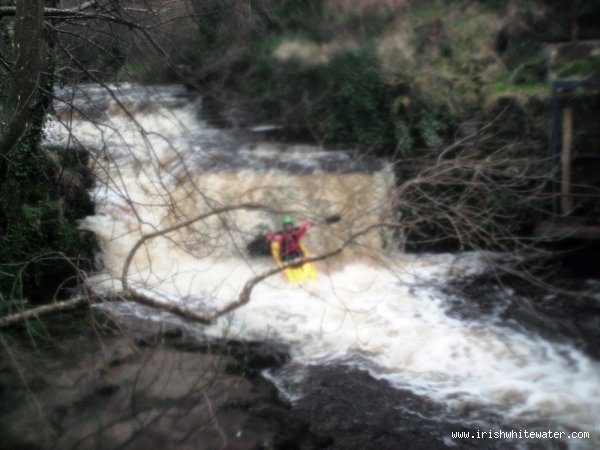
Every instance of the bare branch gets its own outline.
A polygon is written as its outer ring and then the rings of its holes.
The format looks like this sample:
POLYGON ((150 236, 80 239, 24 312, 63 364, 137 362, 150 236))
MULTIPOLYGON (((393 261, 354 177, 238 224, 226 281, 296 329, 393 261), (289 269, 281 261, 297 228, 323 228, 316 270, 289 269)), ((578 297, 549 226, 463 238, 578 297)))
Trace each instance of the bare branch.
POLYGON ((81 295, 64 301, 56 302, 26 310, 22 312, 9 315, 0 318, 0 328, 11 326, 27 320, 38 319, 43 316, 46 316, 74 309, 89 304, 90 300, 89 296, 85 295, 81 295))
MULTIPOLYGON (((125 25, 134 28, 143 29, 144 27, 138 23, 128 20, 114 14, 102 13, 93 13, 83 12, 90 7, 86 8, 69 9, 51 8, 44 8, 43 13, 43 17, 46 19, 62 19, 81 20, 98 19, 125 25)), ((0 19, 7 17, 18 16, 17 7, 0 7, 0 19)), ((96 4, 99 2, 89 2, 96 4)))
POLYGON ((128 291, 129 284, 127 279, 130 265, 135 255, 141 246, 147 241, 160 236, 163 236, 179 229, 184 228, 209 217, 230 211, 242 209, 249 210, 262 210, 273 211, 272 209, 262 204, 256 203, 247 203, 245 204, 221 207, 188 220, 174 225, 165 229, 144 235, 139 239, 130 251, 125 261, 121 278, 123 289, 128 291))

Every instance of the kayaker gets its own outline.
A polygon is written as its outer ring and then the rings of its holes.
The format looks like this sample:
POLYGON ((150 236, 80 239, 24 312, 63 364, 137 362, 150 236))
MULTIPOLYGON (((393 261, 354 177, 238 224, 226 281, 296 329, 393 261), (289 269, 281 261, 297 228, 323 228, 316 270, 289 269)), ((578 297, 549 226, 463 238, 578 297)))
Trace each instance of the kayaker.
POLYGON ((310 223, 305 221, 299 226, 295 226, 294 219, 288 215, 282 218, 282 230, 272 233, 267 234, 267 239, 271 244, 271 249, 272 255, 278 265, 281 265, 283 262, 303 257, 305 256, 306 252, 301 242, 302 238, 311 225, 310 223))

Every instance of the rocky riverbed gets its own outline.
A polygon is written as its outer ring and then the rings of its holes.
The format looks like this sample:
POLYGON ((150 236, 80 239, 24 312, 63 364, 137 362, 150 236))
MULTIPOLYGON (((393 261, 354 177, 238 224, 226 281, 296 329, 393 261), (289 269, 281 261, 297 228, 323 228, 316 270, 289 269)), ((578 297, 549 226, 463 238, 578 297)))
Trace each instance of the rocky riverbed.
MULTIPOLYGON (((288 443, 313 448, 325 446, 332 439, 310 432, 310 425, 291 412, 289 405, 281 401, 274 386, 257 374, 266 366, 277 367, 287 359, 285 349, 275 344, 228 342, 201 342, 193 340, 177 329, 158 330, 151 323, 131 322, 126 327, 108 332, 100 326, 85 327, 85 332, 47 340, 38 338, 34 347, 26 334, 5 335, 0 365, 0 439, 2 448, 271 448, 289 448, 288 443)), ((71 316, 52 320, 72 320, 71 316)))
POLYGON ((599 246, 588 245, 581 251, 572 251, 533 269, 523 271, 517 275, 487 273, 449 284, 447 288, 447 313, 463 320, 475 318, 535 335, 554 342, 568 342, 596 360, 600 360, 600 269, 599 246))

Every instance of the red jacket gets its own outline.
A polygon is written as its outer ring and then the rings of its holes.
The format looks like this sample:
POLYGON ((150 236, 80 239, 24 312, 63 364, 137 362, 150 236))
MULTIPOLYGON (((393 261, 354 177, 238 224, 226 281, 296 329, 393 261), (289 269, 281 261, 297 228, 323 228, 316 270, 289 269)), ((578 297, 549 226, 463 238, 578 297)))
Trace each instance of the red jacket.
POLYGON ((283 256, 290 254, 301 253, 300 244, 300 240, 311 225, 309 222, 304 222, 298 227, 294 227, 291 231, 286 233, 285 230, 281 230, 274 233, 267 234, 267 240, 271 242, 278 242, 280 246, 280 254, 283 256))

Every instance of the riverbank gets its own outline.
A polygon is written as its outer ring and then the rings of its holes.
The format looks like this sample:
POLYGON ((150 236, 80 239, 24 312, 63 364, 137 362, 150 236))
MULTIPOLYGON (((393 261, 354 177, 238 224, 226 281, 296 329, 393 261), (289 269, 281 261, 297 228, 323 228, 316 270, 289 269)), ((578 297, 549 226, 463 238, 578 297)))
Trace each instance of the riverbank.
MULTIPOLYGON (((289 405, 280 400, 274 386, 258 374, 263 368, 280 366, 288 358, 285 349, 279 344, 203 341, 192 338, 179 329, 145 321, 131 321, 107 328, 98 324, 98 315, 78 313, 80 320, 86 320, 85 331, 45 340, 38 338, 34 347, 25 333, 3 335, 8 345, 2 347, 0 363, 0 439, 3 448, 205 448, 291 448, 302 445, 309 448, 320 448, 330 444, 331 438, 310 432, 310 425, 291 412, 289 405)), ((54 317, 52 327, 66 319, 73 321, 73 316, 54 317)))

